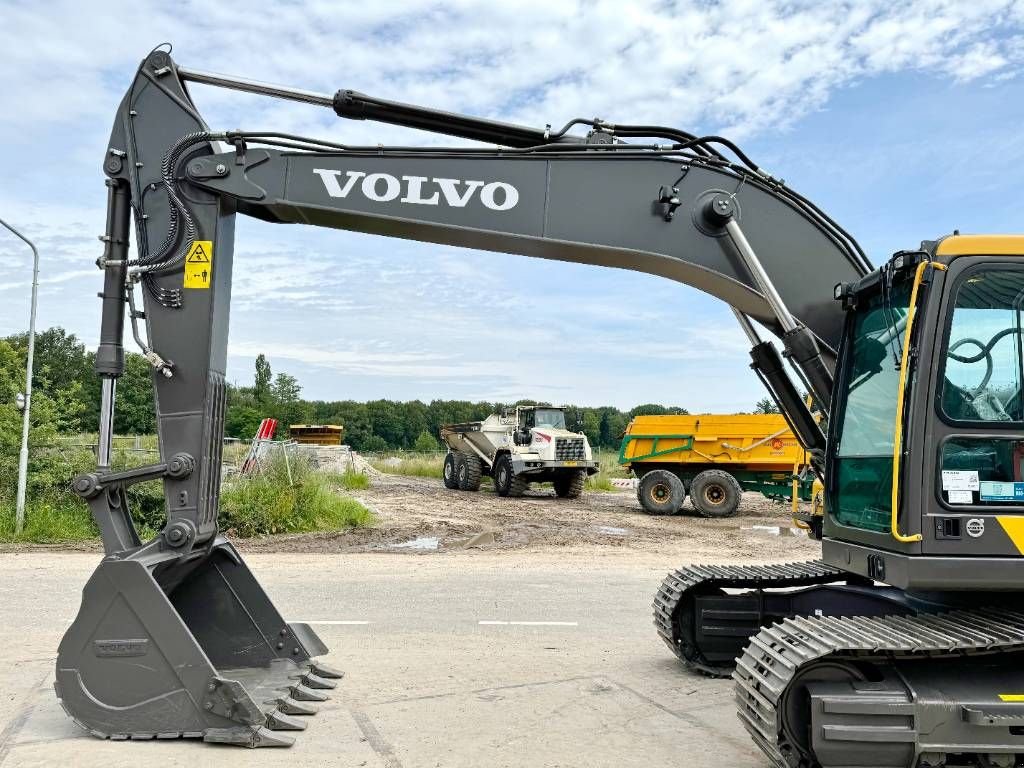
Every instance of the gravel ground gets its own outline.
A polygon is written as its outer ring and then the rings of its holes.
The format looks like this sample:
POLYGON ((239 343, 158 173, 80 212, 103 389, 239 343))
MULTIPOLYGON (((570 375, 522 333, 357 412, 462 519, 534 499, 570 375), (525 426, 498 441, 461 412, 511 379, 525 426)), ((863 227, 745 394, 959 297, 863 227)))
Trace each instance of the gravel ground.
MULTIPOLYGON (((558 550, 587 551, 594 555, 616 552, 680 558, 680 562, 814 559, 820 555, 820 546, 792 527, 788 506, 748 492, 734 518, 708 519, 697 516, 687 499, 682 516, 650 516, 642 511, 633 490, 587 492, 578 500, 557 499, 551 489, 532 490, 520 498, 499 498, 487 484, 477 493, 446 490, 439 479, 383 474, 373 477, 371 487, 351 494, 375 513, 378 522, 370 527, 336 532, 284 535, 253 539, 233 539, 240 550, 249 552, 318 553, 387 552, 402 555, 426 556, 442 554, 479 555, 482 551, 511 554, 558 550)), ((0 552, 49 551, 101 552, 98 540, 48 545, 0 545, 0 552)))
POLYGON ((587 492, 578 500, 557 499, 551 490, 532 491, 522 498, 499 498, 486 486, 478 493, 446 490, 438 479, 383 474, 373 479, 371 488, 353 494, 377 515, 375 527, 343 532, 293 535, 241 541, 239 547, 248 551, 283 552, 340 552, 383 551, 422 555, 446 552, 571 549, 629 549, 653 554, 685 552, 688 558, 711 558, 723 560, 806 558, 818 557, 819 547, 801 532, 794 532, 787 506, 747 492, 736 516, 725 519, 705 519, 695 515, 687 501, 685 515, 660 517, 644 514, 633 491, 587 492))

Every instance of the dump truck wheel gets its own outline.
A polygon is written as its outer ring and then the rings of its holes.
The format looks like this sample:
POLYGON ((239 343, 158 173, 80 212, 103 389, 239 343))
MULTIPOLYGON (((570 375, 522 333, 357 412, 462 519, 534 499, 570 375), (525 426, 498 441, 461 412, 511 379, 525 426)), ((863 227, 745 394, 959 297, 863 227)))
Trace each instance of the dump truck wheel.
POLYGON ((528 487, 529 483, 521 477, 514 476, 511 458, 506 454, 497 461, 494 468, 494 484, 496 493, 503 497, 517 497, 522 495, 528 487))
POLYGON ((646 512, 653 515, 667 515, 678 514, 685 499, 686 489, 681 479, 673 472, 666 470, 653 470, 644 474, 640 480, 638 487, 638 495, 641 505, 646 512))
POLYGON ((457 471, 458 489, 466 491, 478 491, 481 485, 482 463, 478 457, 466 455, 461 457, 461 461, 458 462, 457 471))
POLYGON ((581 496, 586 480, 586 472, 582 470, 578 470, 560 475, 554 479, 553 483, 556 494, 559 498, 564 498, 575 499, 581 496))
POLYGON ((446 488, 451 489, 458 489, 458 484, 456 473, 456 467, 457 463, 455 454, 449 452, 445 457, 443 469, 443 481, 446 488))
POLYGON ((690 489, 691 501, 702 517, 729 517, 735 514, 739 506, 742 496, 742 489, 738 481, 730 473, 720 470, 707 470, 695 476, 690 489))

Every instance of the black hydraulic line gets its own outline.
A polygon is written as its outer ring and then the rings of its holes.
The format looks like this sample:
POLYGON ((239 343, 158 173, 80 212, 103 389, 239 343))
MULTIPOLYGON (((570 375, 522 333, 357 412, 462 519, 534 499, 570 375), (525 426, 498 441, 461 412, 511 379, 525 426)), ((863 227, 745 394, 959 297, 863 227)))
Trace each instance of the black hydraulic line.
POLYGON ((127 259, 129 242, 130 214, 130 191, 127 183, 116 179, 108 179, 107 222, 104 238, 104 252, 99 262, 104 271, 104 281, 102 295, 100 340, 95 359, 95 372, 104 378, 119 378, 124 370, 123 335, 126 297, 125 290, 128 265, 127 259))
POLYGON ((349 119, 370 120, 459 137, 467 139, 516 147, 524 147, 550 143, 581 143, 585 141, 582 137, 552 134, 548 128, 544 130, 470 116, 372 97, 354 90, 339 90, 334 96, 333 107, 336 114, 349 119))

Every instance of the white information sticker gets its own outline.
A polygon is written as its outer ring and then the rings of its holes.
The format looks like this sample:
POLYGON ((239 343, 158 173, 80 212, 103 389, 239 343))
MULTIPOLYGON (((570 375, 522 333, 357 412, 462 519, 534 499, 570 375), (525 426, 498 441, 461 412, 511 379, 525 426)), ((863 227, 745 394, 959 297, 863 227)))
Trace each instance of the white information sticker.
POLYGON ((973 501, 973 494, 971 491, 953 490, 948 492, 948 502, 951 504, 971 504, 973 501))
POLYGON ((945 491, 980 491, 978 471, 960 470, 942 470, 942 489, 945 491))

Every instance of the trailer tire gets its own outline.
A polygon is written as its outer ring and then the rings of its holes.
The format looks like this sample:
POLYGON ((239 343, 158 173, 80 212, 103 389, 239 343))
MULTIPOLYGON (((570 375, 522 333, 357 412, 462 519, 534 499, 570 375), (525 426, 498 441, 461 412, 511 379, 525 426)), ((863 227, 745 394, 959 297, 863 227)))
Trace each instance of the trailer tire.
POLYGON ((511 458, 508 454, 503 454, 495 464, 493 472, 495 491, 500 497, 521 497, 530 484, 523 478, 514 474, 511 458))
POLYGON ((446 488, 451 489, 458 489, 457 472, 457 459, 456 454, 449 452, 445 458, 443 468, 443 481, 446 488))
POLYGON ((465 491, 478 491, 481 485, 482 463, 478 456, 462 455, 457 463, 457 473, 458 489, 465 491))
POLYGON ((686 495, 686 489, 681 479, 675 473, 668 470, 653 470, 644 474, 640 479, 638 486, 637 493, 641 506, 649 515, 672 515, 679 514, 686 495))
POLYGON ((576 499, 581 496, 586 480, 586 473, 583 469, 561 474, 556 477, 553 482, 556 496, 560 498, 576 499))
POLYGON ((709 518, 732 517, 736 512, 742 498, 742 488, 737 480, 730 473, 720 470, 706 470, 695 477, 690 488, 691 500, 695 508, 701 516, 709 518))

